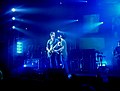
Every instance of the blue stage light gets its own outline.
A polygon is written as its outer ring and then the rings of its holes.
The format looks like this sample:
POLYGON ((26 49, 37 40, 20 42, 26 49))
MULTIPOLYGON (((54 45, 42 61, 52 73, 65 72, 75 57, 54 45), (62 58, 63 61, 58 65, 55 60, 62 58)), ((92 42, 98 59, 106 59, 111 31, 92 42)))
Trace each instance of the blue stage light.
POLYGON ((74 21, 80 21, 78 19, 74 21))
POLYGON ((23 67, 27 67, 28 66, 24 64, 23 67))
POLYGON ((104 22, 101 22, 102 25, 104 22))
POLYGON ((60 6, 62 3, 63 2, 60 2, 60 6))
POLYGON ((14 8, 12 8, 11 11, 14 12, 17 10, 14 8))
POLYGON ((60 30, 57 30, 57 32, 60 32, 60 30))
POLYGON ((17 43, 17 53, 22 53, 23 51, 23 43, 19 41, 17 43))
POLYGON ((12 20, 15 20, 15 17, 12 17, 12 20))
POLYGON ((15 29, 15 26, 12 26, 12 29, 15 29))

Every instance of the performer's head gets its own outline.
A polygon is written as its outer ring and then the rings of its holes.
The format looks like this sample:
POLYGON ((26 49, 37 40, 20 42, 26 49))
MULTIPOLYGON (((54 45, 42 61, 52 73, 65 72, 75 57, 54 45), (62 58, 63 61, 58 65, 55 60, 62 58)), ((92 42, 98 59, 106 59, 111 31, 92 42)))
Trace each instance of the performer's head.
POLYGON ((58 39, 65 39, 65 35, 62 33, 61 32, 58 36, 58 39))
POLYGON ((50 36, 53 40, 55 37, 55 32, 50 32, 50 36))
POLYGON ((58 40, 61 41, 62 40, 62 36, 61 33, 58 37, 58 40))

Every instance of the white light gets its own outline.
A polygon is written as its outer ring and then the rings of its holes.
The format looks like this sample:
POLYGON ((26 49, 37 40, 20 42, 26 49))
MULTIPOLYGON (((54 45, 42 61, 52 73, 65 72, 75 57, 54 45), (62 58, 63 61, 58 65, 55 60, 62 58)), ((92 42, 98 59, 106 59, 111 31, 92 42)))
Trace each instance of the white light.
POLYGON ((22 65, 25 67, 27 67, 27 65, 22 65))
POLYGON ((57 32, 60 32, 60 30, 57 30, 57 32))
POLYGON ((14 12, 17 10, 14 8, 12 8, 11 11, 14 12))
POLYGON ((105 62, 104 64, 103 62, 102 66, 106 66, 105 62))
POLYGON ((22 53, 23 51, 23 43, 19 41, 17 43, 17 53, 22 53))
POLYGON ((22 53, 22 52, 18 50, 17 53, 22 53))
POLYGON ((12 26, 13 29, 15 29, 15 26, 12 26))
POLYGON ((59 3, 62 4, 62 2, 59 3))
POLYGON ((69 80, 72 76, 71 74, 68 74, 68 75, 69 80))
POLYGON ((22 45, 22 42, 17 42, 18 45, 22 45))
POLYGON ((78 19, 75 21, 80 21, 78 19))
POLYGON ((103 22, 100 23, 103 24, 103 22))
POLYGON ((15 20, 15 17, 12 17, 12 20, 15 20))

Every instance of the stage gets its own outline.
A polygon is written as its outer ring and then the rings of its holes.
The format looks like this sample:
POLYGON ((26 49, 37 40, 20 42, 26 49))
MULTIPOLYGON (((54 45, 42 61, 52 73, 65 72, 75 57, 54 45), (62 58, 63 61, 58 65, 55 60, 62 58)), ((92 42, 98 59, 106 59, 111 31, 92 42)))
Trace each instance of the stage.
POLYGON ((63 87, 78 89, 85 91, 89 89, 89 91, 94 91, 98 90, 99 91, 120 90, 118 82, 120 82, 120 69, 119 65, 120 65, 119 61, 114 54, 115 53, 115 49, 118 45, 117 44, 120 38, 120 24, 119 9, 118 11, 119 5, 119 0, 106 0, 90 0, 86 1, 82 0, 36 0, 37 1, 31 0, 5 0, 0 2, 2 6, 1 5, 0 12, 1 14, 0 19, 2 20, 0 26, 1 29, 0 34, 0 48, 1 52, 0 59, 0 77, 1 77, 0 81, 3 86, 10 86, 11 90, 13 88, 17 90, 21 88, 24 89, 24 87, 27 89, 40 89, 41 86, 45 89, 50 86, 55 89, 56 90, 63 89, 64 91, 63 87), (47 49, 52 49, 52 55, 54 55, 54 52, 59 50, 54 50, 53 44, 57 45, 56 49, 61 48, 65 49, 58 52, 60 58, 56 58, 56 55, 51 57, 50 61, 48 55, 49 50, 47 49), (67 74, 64 68, 59 68, 57 65, 54 69, 50 67, 52 62, 60 66, 60 67, 65 65, 65 60, 63 64, 64 57, 65 58, 69 67, 69 74, 67 74), (61 63, 57 62, 59 61, 61 60, 61 63), (17 89, 13 87, 19 87, 17 89), (59 88, 54 88, 55 86, 59 88), (52 46, 51 48, 48 47, 52 46), (57 60, 58 61, 52 61, 57 60))

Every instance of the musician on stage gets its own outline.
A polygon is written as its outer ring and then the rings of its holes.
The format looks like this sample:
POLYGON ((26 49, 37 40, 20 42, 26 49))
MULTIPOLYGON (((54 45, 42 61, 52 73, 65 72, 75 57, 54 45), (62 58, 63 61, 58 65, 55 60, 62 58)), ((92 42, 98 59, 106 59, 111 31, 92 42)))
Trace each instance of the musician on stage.
POLYGON ((120 40, 119 42, 118 40, 117 45, 114 50, 113 53, 114 58, 113 62, 114 68, 115 69, 120 73, 120 40))
POLYGON ((58 59, 59 51, 54 51, 57 50, 59 45, 59 41, 58 38, 56 38, 55 32, 50 32, 50 39, 48 39, 46 47, 47 53, 47 58, 49 59, 50 63, 50 68, 59 68, 60 64, 60 61, 58 59))
POLYGON ((50 65, 51 63, 50 67, 53 68, 60 68, 61 70, 61 68, 65 70, 65 72, 68 76, 69 79, 72 75, 70 74, 69 65, 68 57, 67 48, 67 43, 63 36, 63 34, 61 34, 57 37, 59 38, 55 38, 55 32, 51 32, 50 34, 50 38, 47 42, 47 44, 46 48, 48 55, 49 60, 50 58, 50 65))
POLYGON ((60 48, 56 50, 60 50, 61 52, 61 60, 63 61, 61 61, 63 65, 63 67, 65 70, 65 71, 69 76, 70 74, 69 65, 68 56, 67 47, 67 43, 63 34, 60 34, 58 38, 61 44, 60 48))

